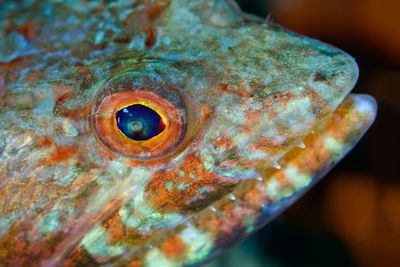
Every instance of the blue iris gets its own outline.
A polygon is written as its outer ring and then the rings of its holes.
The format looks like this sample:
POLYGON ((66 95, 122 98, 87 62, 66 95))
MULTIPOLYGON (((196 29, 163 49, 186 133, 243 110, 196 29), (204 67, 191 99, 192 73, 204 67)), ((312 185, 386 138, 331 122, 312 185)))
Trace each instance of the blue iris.
POLYGON ((159 134, 165 129, 165 125, 160 116, 157 112, 150 108, 146 106, 139 104, 133 104, 122 109, 117 112, 116 115, 117 124, 120 130, 128 137, 134 140, 138 141, 142 141, 150 139, 159 134))

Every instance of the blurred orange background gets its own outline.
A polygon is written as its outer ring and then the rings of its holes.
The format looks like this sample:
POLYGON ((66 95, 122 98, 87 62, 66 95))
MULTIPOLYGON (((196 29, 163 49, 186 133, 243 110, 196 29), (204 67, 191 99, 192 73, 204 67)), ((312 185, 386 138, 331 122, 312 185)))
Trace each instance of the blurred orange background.
POLYGON ((360 68, 360 79, 353 92, 371 94, 378 102, 378 116, 372 127, 360 142, 336 168, 307 194, 277 219, 237 247, 216 259, 210 266, 340 266, 400 266, 400 179, 399 170, 400 136, 399 132, 400 114, 400 0, 260 0, 246 1, 238 1, 244 11, 266 17, 269 13, 273 21, 289 29, 334 45, 346 51, 356 59, 360 68))
POLYGON ((274 18, 281 24, 296 31, 312 36, 337 40, 336 42, 346 42, 350 45, 354 45, 363 46, 363 49, 367 49, 376 56, 380 56, 392 63, 400 65, 400 1, 392 0, 274 0, 270 2, 270 8, 274 18))
MULTIPOLYGON (((396 0, 275 0, 270 2, 269 8, 277 22, 290 29, 334 44, 344 49, 354 56, 360 65, 360 80, 355 92, 372 94, 378 101, 378 115, 377 120, 361 144, 339 167, 318 190, 324 191, 319 199, 307 199, 303 201, 321 201, 321 219, 335 231, 346 244, 357 264, 361 266, 400 266, 400 177, 398 169, 399 138, 400 74, 400 1, 396 0), (358 162, 360 166, 353 166, 358 162)), ((299 203, 299 210, 303 203, 299 203)))

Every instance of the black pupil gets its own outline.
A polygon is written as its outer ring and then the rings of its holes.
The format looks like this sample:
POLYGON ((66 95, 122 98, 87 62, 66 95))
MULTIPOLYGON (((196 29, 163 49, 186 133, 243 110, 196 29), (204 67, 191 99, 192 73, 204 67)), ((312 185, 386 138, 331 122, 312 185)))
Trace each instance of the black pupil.
POLYGON ((134 104, 124 108, 120 110, 116 113, 116 118, 118 127, 122 132, 127 137, 137 141, 142 141, 151 139, 159 134, 164 131, 165 125, 162 119, 158 113, 152 109, 144 105, 138 104, 134 104))

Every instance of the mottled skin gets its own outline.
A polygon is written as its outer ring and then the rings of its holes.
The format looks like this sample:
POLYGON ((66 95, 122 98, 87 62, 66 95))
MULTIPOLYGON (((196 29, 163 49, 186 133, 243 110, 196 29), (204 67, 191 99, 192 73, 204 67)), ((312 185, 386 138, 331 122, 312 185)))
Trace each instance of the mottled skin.
POLYGON ((358 69, 352 58, 338 49, 284 30, 278 26, 243 13, 231 1, 139 0, 114 1, 21 1, 0 3, 0 262, 6 266, 88 266, 106 264, 128 266, 174 266, 200 264, 265 224, 295 200, 330 169, 356 143, 372 122, 376 112, 374 100, 367 96, 347 96, 357 79, 358 69), (93 123, 100 102, 112 94, 126 90, 151 92, 175 105, 184 119, 184 133, 172 150, 147 158, 127 156, 126 151, 109 148, 93 123))

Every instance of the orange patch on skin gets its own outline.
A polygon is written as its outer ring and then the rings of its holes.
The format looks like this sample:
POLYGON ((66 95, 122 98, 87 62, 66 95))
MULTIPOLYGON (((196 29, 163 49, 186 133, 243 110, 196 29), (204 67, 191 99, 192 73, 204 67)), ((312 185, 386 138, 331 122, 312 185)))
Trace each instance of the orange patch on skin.
POLYGON ((39 70, 36 70, 29 72, 29 74, 23 78, 25 78, 25 80, 30 81, 37 81, 42 79, 44 75, 45 74, 41 71, 39 70))
POLYGON ((277 112, 277 111, 270 107, 275 103, 278 103, 281 108, 285 109, 289 101, 294 98, 294 94, 290 93, 283 94, 281 93, 277 93, 279 94, 275 94, 273 99, 268 99, 264 102, 261 104, 263 104, 263 108, 259 110, 247 110, 245 111, 246 119, 246 123, 242 125, 241 129, 239 130, 245 132, 250 130, 253 131, 255 130, 254 127, 258 122, 260 120, 261 116, 264 112, 268 114, 268 120, 271 120, 275 118, 278 113, 277 112))
POLYGON ((38 262, 42 259, 45 259, 51 256, 54 252, 55 245, 57 238, 62 238, 61 234, 53 239, 49 239, 44 242, 29 241, 25 240, 24 235, 20 233, 25 233, 29 231, 33 231, 33 226, 28 223, 14 222, 10 227, 8 232, 0 238, 0 262, 6 266, 32 266, 32 262, 38 262))
POLYGON ((123 223, 119 214, 120 209, 116 209, 113 213, 108 216, 103 222, 102 226, 107 233, 107 239, 109 244, 114 244, 120 242, 122 242, 137 245, 145 245, 151 235, 150 233, 142 232, 140 230, 128 226, 123 223))
POLYGON ((158 18, 165 9, 165 8, 169 6, 170 3, 165 1, 160 1, 155 3, 147 9, 147 16, 150 21, 152 21, 158 18))
POLYGON ((278 114, 275 110, 271 109, 269 109, 267 110, 268 114, 268 117, 269 115, 268 119, 271 120, 275 118, 278 114))
POLYGON ((35 34, 34 30, 33 23, 32 21, 28 21, 26 22, 17 28, 17 31, 25 37, 25 39, 29 40, 33 40, 35 38, 35 34))
POLYGON ((61 103, 68 99, 72 96, 73 90, 71 87, 62 85, 54 85, 53 88, 53 93, 55 98, 56 104, 56 105, 61 103))
POLYGON ((250 91, 248 91, 240 84, 239 86, 235 86, 233 87, 227 84, 220 84, 219 87, 219 89, 223 92, 234 94, 235 94, 241 97, 241 98, 245 98, 249 96, 250 95, 250 91))
POLYGON ((357 124, 357 120, 358 121, 361 114, 357 113, 352 115, 351 117, 347 116, 349 112, 349 108, 351 108, 351 106, 342 104, 339 108, 335 110, 335 115, 334 119, 330 120, 330 121, 326 127, 326 131, 329 135, 334 136, 340 139, 343 139, 341 135, 340 134, 346 131, 350 128, 357 124))
POLYGON ((124 231, 122 223, 119 216, 118 212, 119 211, 115 212, 110 216, 108 218, 104 223, 103 226, 107 231, 108 234, 114 239, 120 240, 122 239, 124 235, 124 231))
POLYGON ((56 148, 52 155, 46 161, 49 165, 58 164, 56 163, 62 162, 67 160, 72 156, 78 151, 78 148, 76 147, 67 146, 65 147, 60 147, 56 148))
MULTIPOLYGON (((6 71, 17 71, 23 69, 29 65, 32 59, 34 59, 34 57, 32 56, 20 56, 8 62, 2 63, 0 63, 0 69, 2 69, 6 71)), ((8 80, 12 80, 14 79, 10 79, 8 80)))
POLYGON ((289 183, 289 182, 285 174, 284 170, 280 169, 282 170, 274 170, 271 172, 275 172, 273 175, 275 179, 279 182, 279 187, 284 187, 288 185, 289 183))
POLYGON ((306 156, 302 157, 296 157, 296 159, 293 163, 300 172, 313 172, 317 170, 323 162, 324 162, 332 155, 326 150, 324 142, 323 136, 317 135, 319 136, 311 136, 305 139, 304 142, 307 149, 307 153, 302 153, 306 156))
POLYGON ((228 92, 228 85, 226 84, 221 84, 220 83, 219 88, 222 92, 228 92))
POLYGON ((251 150, 265 151, 270 153, 276 150, 281 148, 283 144, 282 143, 282 142, 275 141, 271 139, 266 137, 262 137, 257 141, 251 144, 249 148, 251 150))
POLYGON ((254 122, 259 121, 261 118, 261 114, 262 110, 247 110, 245 111, 246 121, 251 121, 254 126, 254 122))
POLYGON ((88 79, 91 79, 92 77, 92 75, 87 67, 82 66, 78 66, 77 68, 76 66, 76 71, 84 77, 88 79))
POLYGON ((142 266, 142 261, 139 259, 134 259, 136 260, 132 260, 129 264, 129 266, 134 267, 142 267, 143 265, 142 266))
POLYGON ((265 202, 266 194, 266 192, 259 189, 260 188, 254 187, 246 193, 245 199, 247 200, 251 207, 255 207, 257 208, 261 206, 261 204, 265 202))
POLYGON ((215 213, 210 216, 205 216, 207 217, 201 218, 198 222, 199 226, 207 232, 214 233, 212 234, 217 236, 222 235, 231 235, 242 223, 243 215, 247 213, 252 210, 243 207, 239 207, 234 203, 229 202, 224 205, 220 208, 220 213, 217 214, 215 213))
POLYGON ((170 5, 170 0, 164 1, 166 0, 158 0, 160 1, 155 1, 152 3, 147 3, 147 5, 146 6, 142 6, 135 11, 131 12, 127 17, 124 22, 124 24, 128 27, 131 25, 147 25, 161 16, 163 11, 170 5))
POLYGON ((186 158, 182 168, 177 168, 170 171, 166 171, 162 170, 156 173, 146 188, 146 194, 155 209, 165 212, 180 210, 186 211, 204 208, 208 201, 212 201, 218 198, 236 184, 232 179, 223 177, 211 171, 206 170, 201 159, 194 155, 191 155, 186 158), (206 189, 208 198, 207 199, 201 198, 202 194, 199 190, 202 189, 206 189), (172 185, 169 189, 165 184, 167 182, 172 185), (186 189, 178 189, 183 183, 185 188, 186 189), (180 171, 184 172, 183 176, 180 175, 180 171), (194 179, 189 176, 190 174, 194 179))
POLYGON ((285 94, 279 93, 274 96, 275 97, 275 101, 277 101, 282 108, 285 109, 287 105, 288 102, 292 99, 293 99, 294 95, 293 93, 287 93, 285 94))
POLYGON ((259 123, 261 116, 262 113, 266 111, 264 110, 245 110, 245 121, 238 129, 238 130, 240 133, 244 133, 246 134, 250 132, 257 132, 258 129, 260 124, 259 123))
POLYGON ((63 102, 68 99, 72 96, 72 92, 70 91, 68 91, 64 93, 59 96, 56 101, 56 104, 61 104, 59 103, 63 102))
POLYGON ((215 147, 217 147, 221 148, 225 150, 230 149, 234 147, 234 141, 232 139, 225 136, 223 136, 218 139, 219 140, 213 140, 212 143, 215 147))
POLYGON ((205 229, 214 235, 218 234, 220 230, 219 229, 223 222, 223 220, 219 218, 214 215, 215 216, 209 217, 208 216, 199 220, 198 223, 200 227, 201 228, 205 229))
POLYGON ((64 109, 59 109, 61 115, 72 120, 79 120, 85 118, 89 116, 91 107, 91 103, 87 103, 83 108, 79 109, 70 110, 64 109))
POLYGON ((62 262, 66 266, 78 266, 77 262, 78 263, 91 263, 92 260, 88 257, 90 257, 89 253, 82 247, 83 246, 77 245, 69 254, 66 260, 65 258, 62 262))
POLYGON ((16 58, 8 62, 4 63, 0 63, 0 68, 6 71, 11 71, 15 69, 18 63, 20 63, 22 59, 23 58, 19 57, 17 58, 16 58))
POLYGON ((149 49, 153 47, 156 42, 157 34, 157 33, 156 29, 152 26, 145 26, 144 29, 146 36, 145 45, 146 49, 149 49))
POLYGON ((173 236, 164 242, 161 247, 162 252, 169 258, 179 260, 184 258, 186 250, 186 246, 185 244, 180 237, 176 236, 173 236))
POLYGON ((39 146, 44 147, 48 147, 52 145, 53 143, 52 139, 50 139, 52 138, 47 136, 43 136, 39 138, 38 141, 37 140, 39 146))

